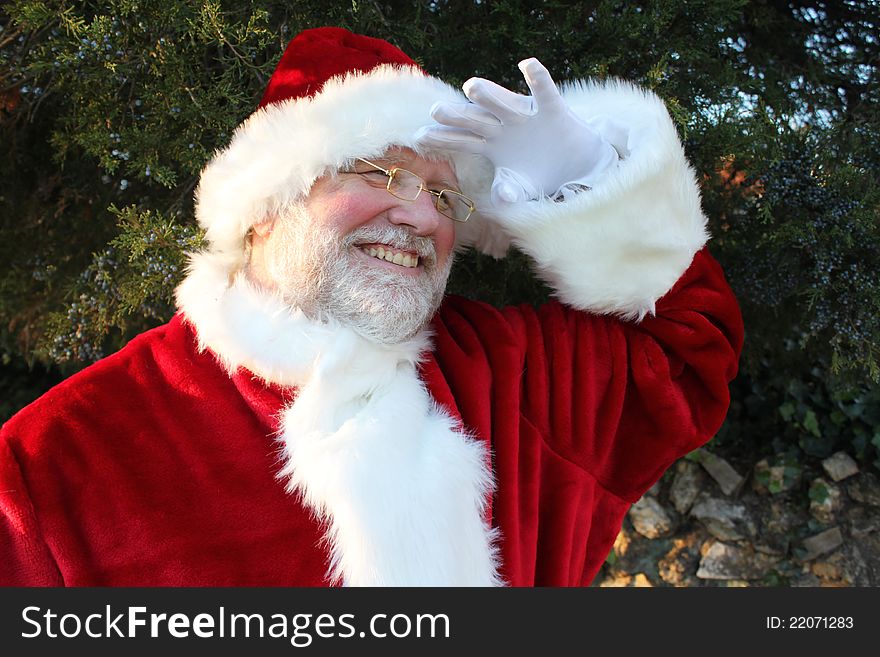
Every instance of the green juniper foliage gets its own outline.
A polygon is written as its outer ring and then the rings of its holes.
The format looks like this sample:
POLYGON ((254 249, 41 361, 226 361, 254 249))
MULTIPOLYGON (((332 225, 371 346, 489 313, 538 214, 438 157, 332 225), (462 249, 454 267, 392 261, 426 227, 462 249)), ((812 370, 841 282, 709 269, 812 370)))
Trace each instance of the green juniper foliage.
POLYGON ((191 223, 183 224, 159 216, 151 210, 143 210, 130 206, 121 211, 112 205, 107 209, 118 218, 119 234, 99 253, 93 254, 91 262, 72 285, 65 310, 49 314, 47 337, 52 340, 44 346, 48 356, 58 363, 71 360, 92 362, 106 355, 107 335, 112 327, 125 330, 128 318, 134 316, 147 321, 165 322, 174 312, 173 291, 185 266, 185 253, 196 251, 202 246, 201 234, 191 223))
MULTIPOLYGON (((878 457, 880 417, 880 287, 877 274, 880 131, 878 112, 878 14, 875 1, 746 0, 526 2, 522 0, 371 2, 185 0, 16 0, 0 8, 0 125, 5 156, 0 166, 3 271, 0 322, 5 417, 57 379, 115 350, 134 335, 171 317, 174 287, 184 272, 186 251, 200 248, 201 237, 193 219, 193 192, 200 168, 253 110, 287 41, 301 29, 333 24, 393 41, 430 72, 456 85, 476 74, 525 92, 516 60, 537 55, 558 80, 589 77, 630 79, 652 89, 666 101, 700 181, 713 238, 709 248, 723 264, 742 306, 748 332, 742 373, 733 386, 734 402, 717 444, 752 445, 783 462, 793 453, 822 456, 842 447, 867 463, 878 457)), ((450 287, 496 304, 542 301, 549 291, 528 273, 528 260, 519 254, 500 262, 469 253, 458 262, 450 287)))

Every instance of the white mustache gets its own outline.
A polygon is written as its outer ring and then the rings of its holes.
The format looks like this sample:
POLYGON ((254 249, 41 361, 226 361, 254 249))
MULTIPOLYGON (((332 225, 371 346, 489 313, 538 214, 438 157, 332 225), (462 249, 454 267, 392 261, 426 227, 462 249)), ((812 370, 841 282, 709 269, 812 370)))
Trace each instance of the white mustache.
POLYGON ((432 238, 413 235, 405 229, 397 226, 365 226, 357 229, 345 236, 343 243, 344 247, 348 248, 357 244, 372 243, 386 244, 396 249, 414 252, 422 258, 434 262, 436 258, 436 252, 432 238))

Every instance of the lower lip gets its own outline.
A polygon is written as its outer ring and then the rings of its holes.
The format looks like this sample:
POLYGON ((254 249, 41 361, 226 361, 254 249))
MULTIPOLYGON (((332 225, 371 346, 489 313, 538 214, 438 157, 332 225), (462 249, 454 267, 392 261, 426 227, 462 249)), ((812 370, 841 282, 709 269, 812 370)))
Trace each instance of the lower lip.
POLYGON ((376 266, 385 268, 403 275, 420 275, 423 271, 423 266, 420 259, 420 264, 415 267, 406 267, 389 262, 386 260, 371 256, 367 254, 359 248, 355 247, 353 249, 356 254, 369 261, 376 266))

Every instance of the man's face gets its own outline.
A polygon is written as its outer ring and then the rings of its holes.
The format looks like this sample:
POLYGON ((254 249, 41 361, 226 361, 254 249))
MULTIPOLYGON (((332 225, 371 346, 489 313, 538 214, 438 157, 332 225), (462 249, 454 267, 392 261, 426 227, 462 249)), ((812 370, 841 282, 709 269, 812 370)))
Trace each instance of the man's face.
MULTIPOLYGON (((305 201, 288 215, 255 227, 249 273, 260 283, 279 292, 288 304, 300 308, 313 318, 331 317, 380 342, 395 343, 413 336, 426 325, 440 304, 453 259, 455 222, 436 211, 433 195, 424 192, 414 201, 403 201, 353 172, 318 178, 305 201)), ((419 174, 431 189, 459 188, 449 163, 427 161, 408 149, 392 149, 382 158, 370 160, 387 169, 397 166, 419 174)))

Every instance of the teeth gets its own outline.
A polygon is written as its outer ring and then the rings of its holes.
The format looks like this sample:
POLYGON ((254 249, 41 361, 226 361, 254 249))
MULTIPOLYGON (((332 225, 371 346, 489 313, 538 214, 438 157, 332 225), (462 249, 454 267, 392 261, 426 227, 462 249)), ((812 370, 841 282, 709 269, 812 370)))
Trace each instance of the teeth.
POLYGON ((363 252, 369 255, 406 268, 416 268, 419 264, 419 257, 404 253, 395 253, 391 250, 385 250, 382 246, 377 247, 361 248, 363 252))

